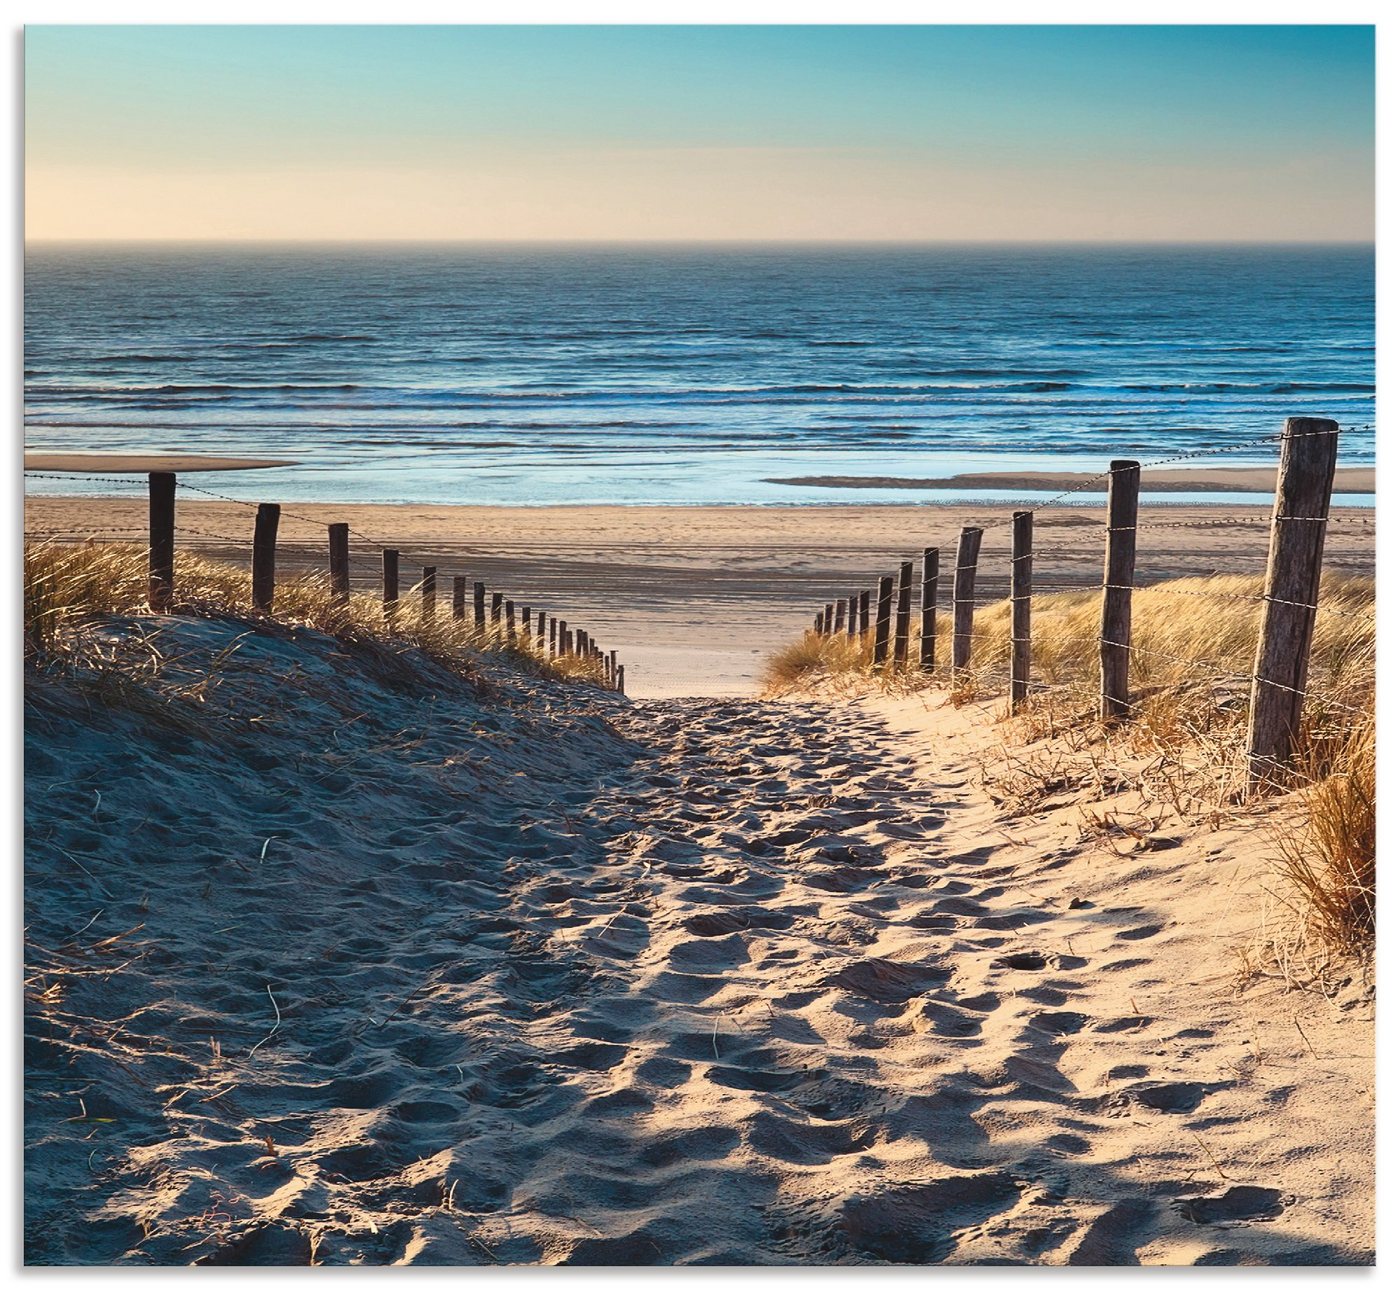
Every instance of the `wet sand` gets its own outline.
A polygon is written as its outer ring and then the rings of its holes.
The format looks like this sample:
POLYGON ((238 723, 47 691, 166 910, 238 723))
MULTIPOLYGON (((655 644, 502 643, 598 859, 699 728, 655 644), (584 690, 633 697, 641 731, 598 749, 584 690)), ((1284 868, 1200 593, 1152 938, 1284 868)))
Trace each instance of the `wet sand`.
MULTIPOLYGON (((978 600, 991 602, 1007 595, 1010 542, 1009 508, 980 505, 944 506, 657 507, 577 506, 529 508, 359 505, 296 503, 284 508, 279 537, 279 570, 285 574, 324 568, 327 523, 343 521, 352 525, 352 574, 355 587, 369 592, 381 586, 380 544, 400 549, 403 584, 411 587, 423 565, 437 566, 440 606, 449 599, 451 575, 461 574, 586 629, 626 661, 629 693, 640 696, 753 694, 767 653, 800 635, 822 602, 862 589, 933 544, 945 550, 941 597, 949 597, 950 544, 964 524, 984 526, 978 600)), ((1144 506, 1139 540, 1138 577, 1140 585, 1179 576, 1264 571, 1269 539, 1269 507, 1144 506)), ((1036 590, 1062 590, 1099 585, 1102 565, 1102 503, 1036 513, 1036 590)), ((35 497, 27 499, 25 521, 29 535, 144 540, 147 520, 144 492, 122 499, 35 497)), ((179 545, 213 556, 246 562, 254 509, 244 504, 182 498, 177 509, 179 545)), ((1354 574, 1374 573, 1374 513, 1369 507, 1338 509, 1327 539, 1327 567, 1354 574)))
MULTIPOLYGON (((812 487, 878 489, 1005 489, 1009 491, 1049 491, 1075 488, 1090 494, 1106 492, 1107 478, 1087 473, 1046 471, 969 473, 940 478, 880 476, 804 476, 768 479, 764 482, 812 487)), ((1142 493, 1257 492, 1271 496, 1276 486, 1276 467, 1262 467, 1202 467, 1144 470, 1141 476, 1142 493)), ((1344 467, 1337 470, 1333 492, 1341 494, 1373 494, 1375 490, 1375 467, 1344 467)))
POLYGON ((25 453, 24 466, 26 470, 53 472, 131 473, 136 474, 164 471, 217 471, 272 468, 300 464, 292 460, 175 454, 52 453, 48 452, 25 453))

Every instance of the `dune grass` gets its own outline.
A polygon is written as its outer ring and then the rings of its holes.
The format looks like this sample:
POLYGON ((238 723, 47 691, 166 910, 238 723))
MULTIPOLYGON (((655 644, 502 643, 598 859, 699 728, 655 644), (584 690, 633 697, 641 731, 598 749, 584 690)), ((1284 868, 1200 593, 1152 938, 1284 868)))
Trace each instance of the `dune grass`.
MULTIPOLYGON (((394 619, 387 621, 381 599, 353 593, 347 606, 335 602, 324 574, 305 575, 277 582, 272 616, 259 615, 251 609, 251 577, 247 570, 183 552, 176 555, 174 596, 168 610, 176 615, 233 617, 261 626, 306 626, 373 652, 384 660, 411 666, 414 651, 463 676, 474 675, 483 659, 494 658, 536 675, 574 682, 606 686, 606 672, 597 660, 575 656, 549 657, 534 637, 518 632, 510 637, 503 628, 479 635, 468 621, 457 621, 441 611, 430 619, 422 616, 416 587, 406 590, 394 619)), ((149 615, 147 551, 140 545, 100 543, 72 544, 26 542, 24 552, 24 634, 26 659, 39 667, 81 660, 90 647, 85 627, 110 615, 149 615)))
MULTIPOLYGON (((1253 664, 1260 614, 1261 580, 1251 575, 1178 579, 1139 589, 1133 598, 1133 653, 1129 675, 1137 704, 1150 708, 1161 694, 1204 685, 1217 691, 1247 687, 1253 664)), ((821 636, 812 631, 766 660, 765 691, 775 696, 843 682, 870 688, 951 690, 959 699, 1005 694, 1009 675, 1010 601, 1002 601, 975 611, 970 669, 955 679, 951 674, 951 615, 939 614, 933 671, 919 671, 917 638, 911 639, 905 666, 873 666, 873 637, 821 636)), ((1315 708, 1333 704, 1369 709, 1374 694, 1374 580, 1330 574, 1324 578, 1310 665, 1309 693, 1315 708)), ((1042 594, 1032 597, 1032 671, 1037 695, 1056 695, 1083 702, 1096 700, 1099 682, 1100 592, 1090 591, 1042 594)))

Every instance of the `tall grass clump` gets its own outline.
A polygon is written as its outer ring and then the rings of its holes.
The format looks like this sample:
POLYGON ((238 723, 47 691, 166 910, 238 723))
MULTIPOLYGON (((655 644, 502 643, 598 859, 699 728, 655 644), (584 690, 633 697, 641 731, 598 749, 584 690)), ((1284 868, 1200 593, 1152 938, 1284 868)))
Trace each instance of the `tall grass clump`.
POLYGON ((1303 925, 1329 950, 1351 955, 1366 953, 1374 942, 1376 887, 1376 759, 1374 720, 1357 725, 1339 748, 1333 750, 1327 764, 1301 792, 1303 815, 1301 827, 1279 832, 1280 871, 1293 890, 1303 925))
MULTIPOLYGON (((393 619, 386 619, 381 599, 355 593, 344 606, 332 597, 327 577, 317 573, 278 581, 271 618, 251 610, 251 574, 243 569, 178 551, 170 614, 234 618, 263 629, 308 626, 390 661, 405 662, 413 649, 461 675, 471 675, 482 658, 495 658, 537 675, 602 685, 606 674, 598 661, 572 656, 551 658, 524 632, 509 637, 502 627, 479 635, 468 621, 420 614, 417 586, 405 590, 393 619)), ((144 546, 92 542, 80 545, 26 542, 24 552, 24 637, 26 659, 38 666, 81 660, 93 650, 85 628, 111 615, 148 615, 148 557, 144 546)))

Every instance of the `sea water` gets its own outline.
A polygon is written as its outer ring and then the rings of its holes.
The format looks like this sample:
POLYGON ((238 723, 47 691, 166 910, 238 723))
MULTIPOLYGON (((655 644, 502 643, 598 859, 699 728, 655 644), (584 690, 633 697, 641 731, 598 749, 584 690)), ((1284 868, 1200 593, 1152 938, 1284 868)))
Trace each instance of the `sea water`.
MULTIPOLYGON (((92 452, 180 451, 295 460, 275 470, 189 477, 245 499, 494 504, 971 501, 1007 496, 984 491, 838 488, 770 482, 792 477, 855 476, 937 479, 964 471, 1103 468, 1111 456, 1152 460, 1214 448, 1211 464, 1270 464, 1277 446, 1257 443, 1291 415, 1331 416, 1343 424, 1342 463, 1374 461, 1374 255, 1369 247, 1018 247, 49 245, 28 248, 25 265, 25 438, 28 449, 92 452)), ((106 492, 107 484, 31 479, 30 491, 106 492)))

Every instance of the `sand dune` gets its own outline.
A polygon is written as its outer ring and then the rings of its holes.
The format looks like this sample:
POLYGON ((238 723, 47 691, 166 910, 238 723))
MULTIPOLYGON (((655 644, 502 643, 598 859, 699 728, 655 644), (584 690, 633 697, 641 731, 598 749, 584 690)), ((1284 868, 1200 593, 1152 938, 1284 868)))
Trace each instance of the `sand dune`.
POLYGON ((1084 837, 1073 792, 1029 815, 1000 810, 979 782, 1005 737, 990 711, 918 702, 641 701, 491 672, 472 684, 434 670, 413 674, 308 631, 253 632, 226 621, 117 620, 109 648, 137 651, 152 630, 176 663, 159 702, 31 677, 28 725, 27 1251, 31 1262, 166 1263, 1348 1263, 1371 1257, 1370 1038, 1365 982, 1336 983, 1328 996, 1237 977, 1237 952, 1257 923, 1264 848, 1258 818, 1115 849, 1084 837))

